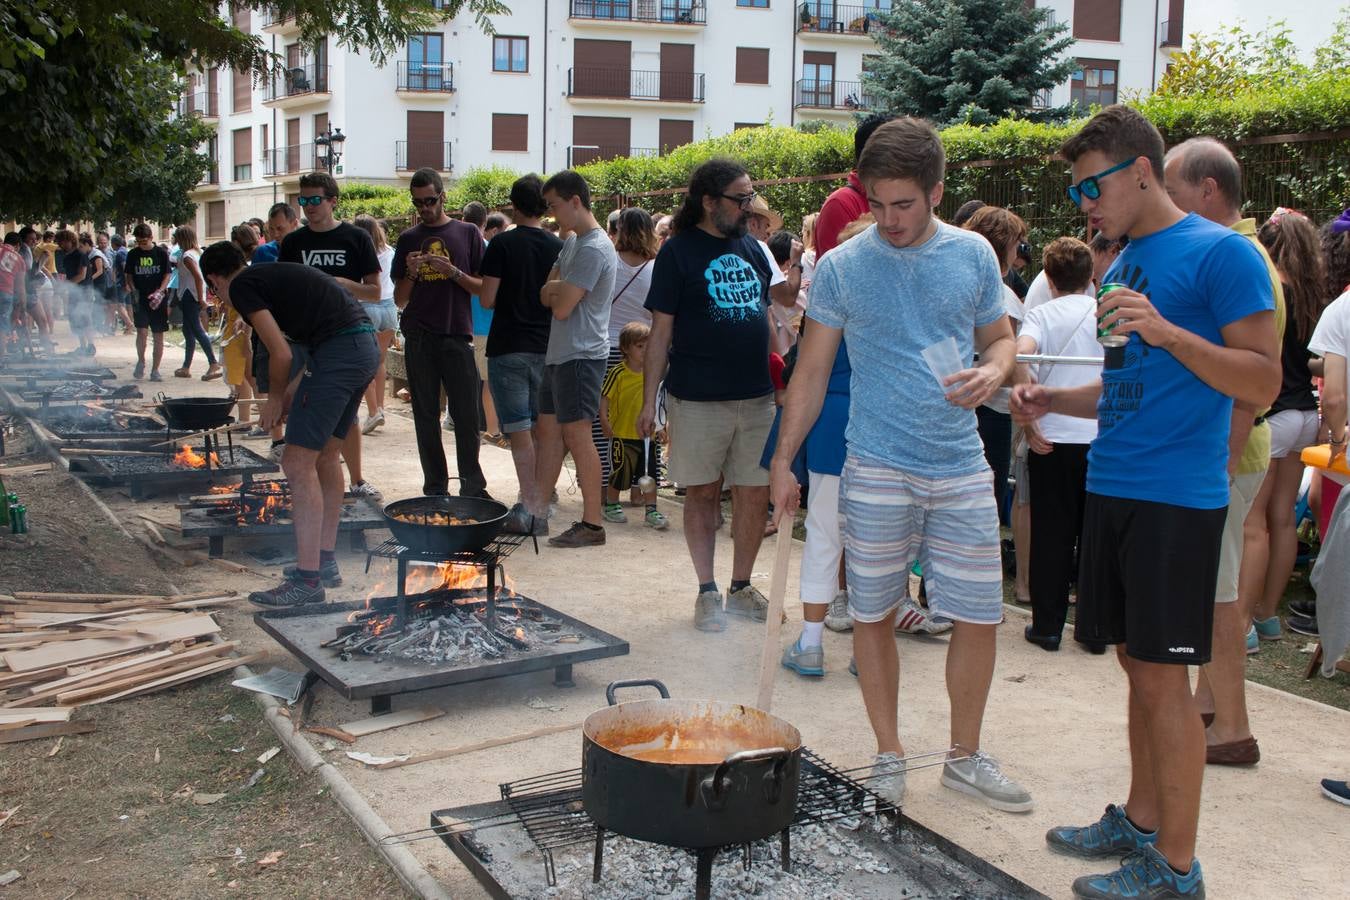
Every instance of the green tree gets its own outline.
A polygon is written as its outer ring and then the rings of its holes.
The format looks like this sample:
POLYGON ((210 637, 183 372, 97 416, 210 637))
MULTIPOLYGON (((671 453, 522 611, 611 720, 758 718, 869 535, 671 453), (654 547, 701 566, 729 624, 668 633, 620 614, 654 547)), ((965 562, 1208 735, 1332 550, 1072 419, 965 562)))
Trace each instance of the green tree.
MULTIPOLYGON (((116 196, 135 200, 129 189, 140 171, 153 172, 169 160, 190 161, 165 144, 175 132, 163 129, 188 67, 218 66, 246 70, 264 78, 283 64, 257 37, 234 28, 215 0, 169 0, 139 7, 99 0, 18 0, 0 5, 0 108, 5 111, 7 138, 0 142, 0 215, 27 220, 85 217, 106 211, 116 196)), ((410 36, 467 9, 487 31, 492 29, 489 17, 508 11, 499 0, 443 0, 436 9, 432 0, 240 0, 232 5, 256 11, 269 7, 294 18, 306 43, 327 38, 382 65, 410 36)), ((205 171, 205 159, 200 159, 191 184, 205 171)))
POLYGON ((880 12, 878 24, 872 30, 882 54, 862 77, 868 105, 885 111, 926 117, 938 123, 988 124, 1008 114, 1029 109, 1036 94, 1065 82, 1074 68, 1072 59, 1059 59, 1073 42, 1065 24, 1051 24, 1049 10, 1040 7, 1028 9, 1023 0, 897 0, 889 12, 880 12))

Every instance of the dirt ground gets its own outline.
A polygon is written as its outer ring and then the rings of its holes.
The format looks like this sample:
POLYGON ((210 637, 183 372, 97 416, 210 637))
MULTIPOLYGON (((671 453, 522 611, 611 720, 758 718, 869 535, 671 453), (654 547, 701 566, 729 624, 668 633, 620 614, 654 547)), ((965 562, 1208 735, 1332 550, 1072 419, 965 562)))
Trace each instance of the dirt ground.
MULTIPOLYGON (((405 896, 398 882, 332 799, 283 752, 261 765, 256 758, 277 743, 250 694, 229 686, 230 676, 222 675, 139 698, 86 708, 75 713, 76 721, 94 721, 97 732, 60 739, 0 745, 0 811, 16 810, 0 829, 0 871, 18 870, 22 879, 0 890, 0 897, 104 897, 169 898, 219 895, 237 897, 405 896), (193 793, 226 795, 208 806, 192 802, 193 793), (259 864, 273 850, 285 853, 274 864, 259 864), (246 784, 259 768, 264 773, 251 787, 246 784)), ((67 474, 55 473, 13 477, 5 482, 29 507, 30 534, 17 536, 0 531, 0 591, 167 592, 182 573, 162 569, 158 560, 108 522, 67 474)), ((7 447, 21 451, 25 437, 20 434, 7 447)))
MULTIPOLYGON (((396 697, 394 709, 433 704, 447 713, 436 720, 362 737, 351 749, 378 755, 421 753, 556 725, 575 725, 604 704, 604 687, 613 680, 651 676, 665 680, 676 697, 753 700, 764 626, 735 621, 725 634, 701 635, 691 625, 694 586, 676 503, 661 501, 672 528, 660 534, 633 523, 609 527, 606 547, 571 551, 521 549, 505 565, 518 590, 630 641, 631 655, 576 665, 574 689, 555 688, 549 671, 396 697)), ((1107 802, 1123 802, 1127 787, 1124 684, 1116 662, 1069 647, 1054 655, 1023 641, 1024 611, 1010 606, 998 634, 998 660, 985 721, 982 745, 1034 794, 1037 809, 1022 817, 999 813, 941 787, 935 770, 911 774, 906 813, 1053 897, 1067 897, 1069 882, 1094 868, 1047 852, 1042 835, 1052 825, 1095 820, 1107 802)), ((1216 897, 1326 895, 1328 885, 1343 884, 1343 862, 1350 857, 1350 835, 1344 809, 1319 797, 1316 779, 1345 772, 1350 755, 1350 713, 1257 684, 1249 684, 1250 712, 1264 758, 1257 768, 1207 770, 1199 849, 1210 894, 1216 897), (1272 852, 1264 822, 1297 823, 1298 852, 1272 852)), ((494 800, 501 782, 578 766, 581 737, 575 730, 436 762, 380 771, 346 758, 345 747, 309 737, 395 831, 424 827, 430 810, 494 800)), ((873 746, 855 681, 846 671, 851 638, 826 632, 826 677, 809 681, 779 670, 772 711, 800 727, 808 746, 845 768, 870 763, 873 746)), ((902 637, 901 732, 909 752, 935 750, 947 745, 947 699, 943 684, 947 640, 902 637)), ((417 494, 421 479, 405 406, 391 399, 388 425, 365 441, 365 475, 392 500, 417 494)), ((243 553, 253 542, 226 543, 226 557, 263 571, 260 578, 200 566, 174 575, 185 592, 210 584, 248 590, 271 583, 277 568, 259 566, 243 553)), ((410 844, 419 861, 459 899, 487 896, 439 841, 410 844)), ((345 583, 329 599, 352 600, 389 591, 392 565, 378 559, 368 575, 361 571, 365 560, 338 545, 345 583)), ((255 667, 301 667, 252 624, 247 604, 237 604, 220 616, 228 636, 270 655, 255 667)), ((368 715, 370 709, 320 685, 310 721, 331 726, 368 715)), ((481 454, 491 492, 509 502, 516 493, 509 452, 484 445, 481 454)), ((139 511, 173 521, 172 498, 135 504, 115 490, 99 493, 128 522, 139 511)), ((794 546, 782 643, 794 639, 801 610, 796 591, 800 546, 794 546)), ((565 470, 555 530, 577 516, 581 498, 565 470)), ((774 541, 766 541, 754 570, 754 582, 767 593, 774 541)), ((224 394, 220 386, 178 381, 164 386, 177 395, 224 394)), ((717 547, 717 574, 723 585, 729 577, 730 545, 724 528, 717 547)), ((99 359, 125 368, 130 355, 110 343, 99 359)), ((1345 697, 1350 679, 1342 674, 1325 686, 1345 697)))

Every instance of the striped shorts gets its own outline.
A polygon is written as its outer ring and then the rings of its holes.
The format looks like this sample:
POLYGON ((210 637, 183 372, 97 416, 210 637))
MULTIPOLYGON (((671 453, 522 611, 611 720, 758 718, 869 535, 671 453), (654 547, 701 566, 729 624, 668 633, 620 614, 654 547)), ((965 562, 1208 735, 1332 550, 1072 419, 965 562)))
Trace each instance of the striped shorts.
POLYGON ((850 455, 842 473, 839 507, 845 547, 850 614, 861 623, 881 622, 895 610, 908 592, 909 567, 917 559, 923 568, 930 611, 955 620, 979 624, 996 624, 1001 621, 1003 597, 998 515, 989 470, 951 478, 925 478, 850 455))

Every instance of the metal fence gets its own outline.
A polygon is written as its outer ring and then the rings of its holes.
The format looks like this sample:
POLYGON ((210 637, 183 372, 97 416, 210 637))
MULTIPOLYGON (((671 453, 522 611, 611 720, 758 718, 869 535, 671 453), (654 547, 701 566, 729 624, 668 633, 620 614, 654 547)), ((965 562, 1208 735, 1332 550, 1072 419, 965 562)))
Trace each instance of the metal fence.
POLYGON ((675 102, 705 102, 704 74, 700 73, 579 67, 568 70, 568 96, 584 98, 645 100, 675 102))
POLYGON ((704 4, 695 0, 570 0, 570 17, 606 21, 626 21, 692 25, 706 25, 706 10, 704 4))

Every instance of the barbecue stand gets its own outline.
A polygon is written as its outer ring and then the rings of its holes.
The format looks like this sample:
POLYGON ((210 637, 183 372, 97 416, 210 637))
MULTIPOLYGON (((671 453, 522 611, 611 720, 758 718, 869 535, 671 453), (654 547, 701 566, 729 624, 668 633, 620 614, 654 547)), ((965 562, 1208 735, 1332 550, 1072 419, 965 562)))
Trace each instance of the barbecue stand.
POLYGON ((97 480, 106 484, 125 484, 132 499, 143 499, 152 493, 168 489, 185 490, 206 485, 225 476, 231 476, 231 480, 247 481, 254 477, 279 471, 280 465, 246 448, 233 446, 222 448, 212 440, 203 447, 193 448, 207 457, 208 463, 204 468, 187 468, 172 464, 173 450, 164 453, 161 458, 145 456, 93 456, 71 460, 71 471, 92 481, 97 480), (220 464, 209 463, 212 451, 220 457, 220 464))
MULTIPOLYGON (((247 505, 269 496, 280 496, 288 505, 290 496, 286 480, 256 481, 249 479, 242 482, 236 491, 190 502, 180 508, 180 532, 186 538, 205 537, 208 542, 208 556, 215 558, 222 556, 226 537, 252 537, 294 535, 294 524, 290 514, 267 521, 257 521, 256 508, 247 505), (233 510, 244 510, 242 516, 234 514, 233 510)), ((344 497, 338 527, 339 533, 348 533, 351 551, 366 552, 365 530, 385 527, 383 511, 379 504, 367 497, 344 497)))
MULTIPOLYGON (((544 895, 559 882, 555 856, 592 846, 591 882, 599 882, 604 875, 605 841, 613 837, 599 829, 581 807, 581 769, 574 769, 500 784, 501 801, 433 811, 428 829, 388 837, 381 843, 400 843, 438 836, 491 896, 500 900, 544 895), (530 865, 531 856, 543 865, 530 865)), ((780 834, 772 855, 785 871, 792 871, 791 829, 846 820, 875 822, 880 828, 858 828, 850 837, 892 867, 888 875, 857 875, 858 883, 839 883, 837 889, 867 897, 897 897, 896 871, 921 888, 910 895, 974 898, 1044 898, 1038 891, 903 814, 867 788, 872 767, 841 771, 807 748, 802 753, 798 808, 791 826, 780 834)), ((699 852, 694 897, 710 896, 712 859, 723 851, 739 851, 748 870, 754 858, 751 844, 699 852)), ((761 841, 759 859, 766 857, 761 841)), ((671 853, 688 852, 674 847, 671 853)))

